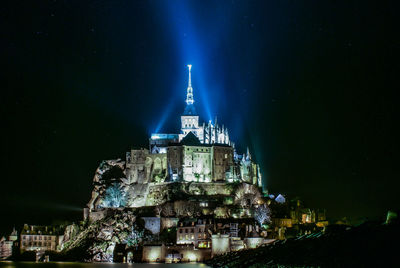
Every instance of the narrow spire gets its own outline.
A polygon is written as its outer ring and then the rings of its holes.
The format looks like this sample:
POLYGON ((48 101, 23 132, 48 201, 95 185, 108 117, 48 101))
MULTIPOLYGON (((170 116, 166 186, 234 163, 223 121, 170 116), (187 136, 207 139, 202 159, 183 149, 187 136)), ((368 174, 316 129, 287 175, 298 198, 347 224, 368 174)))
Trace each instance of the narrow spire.
POLYGON ((246 160, 251 160, 251 155, 249 151, 249 147, 247 147, 247 153, 246 160))
POLYGON ((191 69, 192 65, 187 65, 189 69, 189 73, 188 86, 189 87, 191 88, 192 87, 191 82, 191 69))
POLYGON ((194 103, 193 94, 193 89, 191 83, 191 69, 192 65, 187 65, 189 70, 189 75, 187 91, 187 96, 186 101, 187 105, 190 105, 194 103))

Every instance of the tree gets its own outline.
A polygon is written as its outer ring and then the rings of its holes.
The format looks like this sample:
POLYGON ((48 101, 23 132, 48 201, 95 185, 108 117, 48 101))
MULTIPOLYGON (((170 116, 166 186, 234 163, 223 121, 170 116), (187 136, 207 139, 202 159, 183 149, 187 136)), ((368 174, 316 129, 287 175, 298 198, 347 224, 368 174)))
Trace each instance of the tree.
POLYGON ((175 201, 174 204, 174 209, 178 217, 179 216, 190 216, 188 217, 194 216, 197 214, 198 210, 198 204, 194 202, 182 201, 175 201))
POLYGON ((175 212, 174 214, 174 207, 173 203, 165 203, 162 208, 162 212, 163 216, 168 217, 174 216, 175 212))
POLYGON ((185 213, 185 203, 187 202, 183 201, 175 201, 174 204, 174 211, 176 212, 177 216, 183 216, 185 213))
POLYGON ((241 184, 243 185, 239 186, 235 193, 235 204, 239 204, 240 205, 244 208, 244 207, 256 205, 261 199, 261 195, 257 187, 253 185, 245 184, 241 184))
POLYGON ((133 226, 130 233, 124 242, 129 246, 135 246, 139 244, 142 240, 144 236, 144 231, 143 229, 139 231, 138 229, 133 226))
POLYGON ((161 205, 156 205, 158 206, 155 206, 154 210, 157 216, 160 216, 162 212, 163 208, 161 205))
POLYGON ((103 207, 116 207, 114 208, 126 206, 127 202, 127 196, 125 192, 121 189, 121 185, 118 183, 114 183, 106 189, 105 195, 102 204, 103 207))
POLYGON ((220 218, 228 218, 230 215, 229 210, 228 208, 224 206, 225 207, 217 207, 214 211, 214 213, 215 217, 220 218))
POLYGON ((269 207, 265 204, 258 206, 254 211, 254 216, 255 220, 257 220, 261 227, 265 222, 270 223, 271 221, 270 215, 271 213, 269 207))

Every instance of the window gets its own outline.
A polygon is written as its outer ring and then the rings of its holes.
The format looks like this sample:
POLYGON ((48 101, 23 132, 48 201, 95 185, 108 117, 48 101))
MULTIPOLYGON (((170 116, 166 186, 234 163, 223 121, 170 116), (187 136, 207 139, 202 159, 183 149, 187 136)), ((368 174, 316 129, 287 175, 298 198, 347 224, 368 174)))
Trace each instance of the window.
POLYGON ((194 233, 194 228, 192 228, 191 231, 191 233, 194 233))
POLYGON ((179 229, 179 233, 182 233, 182 229, 179 229))
POLYGON ((200 202, 199 206, 200 204, 200 207, 208 207, 208 203, 206 202, 200 202))
POLYGON ((185 238, 187 241, 188 239, 188 235, 186 233, 185 238))
POLYGON ((185 229, 185 233, 188 233, 188 229, 185 229))

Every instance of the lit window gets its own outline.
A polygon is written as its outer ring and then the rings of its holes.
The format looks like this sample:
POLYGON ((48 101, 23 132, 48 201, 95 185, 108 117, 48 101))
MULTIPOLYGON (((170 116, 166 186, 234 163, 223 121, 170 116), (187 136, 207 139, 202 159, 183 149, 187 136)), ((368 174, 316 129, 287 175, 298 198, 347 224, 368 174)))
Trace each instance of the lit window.
POLYGON ((206 202, 200 202, 200 207, 208 207, 208 203, 206 202))

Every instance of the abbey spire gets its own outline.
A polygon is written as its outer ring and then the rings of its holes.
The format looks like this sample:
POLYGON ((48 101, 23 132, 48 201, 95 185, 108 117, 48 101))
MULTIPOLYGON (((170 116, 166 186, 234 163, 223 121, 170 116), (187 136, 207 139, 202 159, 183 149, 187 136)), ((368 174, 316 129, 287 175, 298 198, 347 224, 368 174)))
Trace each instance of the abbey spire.
POLYGON ((230 145, 228 130, 225 126, 221 127, 218 123, 216 117, 213 125, 211 119, 208 124, 199 124, 199 116, 196 111, 194 103, 193 92, 191 77, 191 69, 192 65, 187 65, 188 69, 188 84, 187 88, 186 105, 184 112, 181 117, 181 132, 179 135, 179 141, 181 141, 185 136, 191 132, 197 137, 202 144, 221 144, 230 145))
POLYGON ((191 69, 192 65, 187 65, 189 70, 188 86, 187 89, 187 96, 186 101, 187 105, 192 105, 194 103, 193 94, 193 89, 191 83, 191 69))
POLYGON ((191 80, 191 69, 192 65, 187 65, 189 70, 188 77, 188 83, 186 101, 186 105, 183 116, 189 116, 187 115, 193 116, 197 115, 194 105, 193 90, 191 80))

